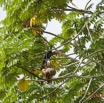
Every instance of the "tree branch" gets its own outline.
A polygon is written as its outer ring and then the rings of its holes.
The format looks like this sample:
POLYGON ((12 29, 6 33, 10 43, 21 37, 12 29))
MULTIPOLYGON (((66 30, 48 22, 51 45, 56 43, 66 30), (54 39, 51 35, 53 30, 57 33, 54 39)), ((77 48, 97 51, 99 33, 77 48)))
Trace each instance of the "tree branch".
POLYGON ((96 78, 100 77, 104 77, 104 74, 100 74, 102 75, 94 76, 84 76, 72 75, 67 75, 69 76, 65 75, 61 76, 60 77, 51 79, 51 80, 62 79, 73 77, 76 77, 85 79, 96 78))
POLYGON ((79 103, 81 103, 87 94, 92 81, 92 78, 91 78, 88 84, 88 86, 84 95, 80 100, 79 103))
POLYGON ((83 58, 86 59, 90 57, 99 52, 100 52, 104 51, 104 49, 101 49, 97 50, 89 55, 83 58))
POLYGON ((96 60, 94 60, 90 58, 90 60, 94 62, 104 68, 104 65, 102 64, 96 60))
POLYGON ((67 39, 62 38, 62 37, 50 32, 44 31, 43 30, 44 33, 52 35, 65 41, 67 39))
POLYGON ((39 100, 41 100, 47 97, 53 93, 59 88, 66 82, 70 79, 68 79, 66 80, 58 86, 53 90, 52 91, 48 93, 44 96, 38 99, 39 100))
POLYGON ((86 9, 88 5, 91 1, 92 0, 89 0, 85 6, 85 10, 86 9))
MULTIPOLYGON (((81 12, 85 13, 92 14, 93 12, 85 10, 79 9, 69 6, 66 6, 72 9, 68 9, 58 8, 54 6, 55 7, 49 6, 43 2, 43 4, 47 7, 51 8, 55 10, 61 11, 65 10, 63 11, 74 11, 81 12)), ((72 3, 74 6, 76 5, 72 3)))
POLYGON ((93 12, 80 9, 73 8, 75 9, 64 9, 64 11, 75 11, 84 13, 93 14, 93 12))
POLYGON ((69 73, 68 75, 64 75, 56 78, 46 79, 33 80, 33 81, 42 82, 49 80, 53 81, 65 79, 70 78, 74 78, 72 77, 76 78, 74 77, 78 78, 87 79, 95 78, 104 77, 104 74, 103 74, 96 76, 81 76, 75 75, 71 75, 71 72, 69 76, 69 73))
POLYGON ((48 45, 49 43, 49 46, 52 46, 52 44, 46 40, 43 36, 41 36, 43 40, 47 42, 48 45))
POLYGON ((30 74, 34 76, 34 77, 38 77, 37 78, 45 81, 47 79, 44 79, 36 75, 25 68, 19 65, 21 64, 19 63, 18 62, 16 66, 19 68, 20 68, 30 74))
POLYGON ((76 72, 79 68, 83 61, 83 59, 82 57, 79 61, 79 63, 76 69, 73 73, 77 73, 76 72))
POLYGON ((86 29, 87 27, 88 34, 91 40, 92 43, 93 41, 93 40, 89 29, 87 23, 86 25, 86 29))
POLYGON ((96 93, 103 87, 104 87, 104 83, 102 84, 101 84, 99 88, 95 90, 96 91, 92 93, 88 98, 83 101, 83 103, 84 103, 88 100, 96 93))
POLYGON ((72 9, 63 9, 66 11, 75 11, 84 13, 93 14, 93 12, 92 11, 82 10, 84 9, 79 9, 69 6, 68 7, 72 9))

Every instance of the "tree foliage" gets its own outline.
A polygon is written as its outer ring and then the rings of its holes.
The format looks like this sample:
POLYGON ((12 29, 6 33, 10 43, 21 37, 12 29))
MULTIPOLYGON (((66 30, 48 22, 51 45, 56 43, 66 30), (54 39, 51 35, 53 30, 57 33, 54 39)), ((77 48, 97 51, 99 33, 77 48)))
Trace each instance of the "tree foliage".
POLYGON ((0 6, 3 6, 6 12, 6 18, 1 21, 2 26, 0 29, 0 99, 2 103, 100 103, 104 102, 104 58, 104 0, 100 1, 96 6, 95 12, 92 9, 93 5, 88 2, 84 10, 73 7, 70 6, 71 2, 73 4, 72 0, 13 0, 0 0, 0 6), (54 77, 50 78, 51 82, 47 84, 47 79, 41 69, 44 55, 49 50, 51 45, 53 51, 58 51, 60 55, 54 55, 49 59, 51 62, 51 67, 55 69, 56 73, 54 77), (51 32, 46 31, 47 25, 52 19, 58 20, 62 26, 62 32, 59 34, 54 34, 51 32), (53 38, 48 42, 48 35, 53 35, 53 38), (22 79, 20 79, 21 75, 24 76, 22 79), (47 37, 44 36, 46 33, 47 37))

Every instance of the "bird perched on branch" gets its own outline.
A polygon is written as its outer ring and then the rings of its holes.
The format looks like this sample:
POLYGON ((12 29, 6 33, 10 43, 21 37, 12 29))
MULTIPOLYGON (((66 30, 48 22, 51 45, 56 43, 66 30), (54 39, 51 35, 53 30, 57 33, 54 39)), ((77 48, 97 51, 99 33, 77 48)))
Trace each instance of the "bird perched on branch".
POLYGON ((47 67, 50 61, 49 60, 52 56, 56 54, 56 52, 54 51, 52 51, 52 46, 51 46, 49 51, 45 53, 43 60, 42 67, 41 69, 45 69, 45 67, 47 67))
POLYGON ((43 60, 42 67, 41 69, 45 69, 45 67, 49 66, 49 61, 51 60, 49 60, 53 55, 57 55, 61 54, 57 51, 52 51, 52 46, 51 46, 49 51, 45 53, 43 60))
POLYGON ((56 72, 55 68, 51 67, 50 62, 50 58, 54 55, 58 55, 60 53, 57 51, 52 51, 52 46, 51 46, 49 51, 45 53, 43 60, 42 67, 41 69, 46 77, 48 83, 52 81, 50 80, 52 77, 53 76, 57 73, 56 72))

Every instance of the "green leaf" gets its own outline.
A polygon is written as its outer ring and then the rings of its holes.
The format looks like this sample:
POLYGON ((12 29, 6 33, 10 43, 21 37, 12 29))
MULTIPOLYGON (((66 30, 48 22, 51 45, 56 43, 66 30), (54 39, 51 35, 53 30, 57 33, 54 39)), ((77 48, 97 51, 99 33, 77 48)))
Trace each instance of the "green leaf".
POLYGON ((0 50, 0 69, 1 69, 5 66, 6 56, 4 51, 2 50, 0 50))

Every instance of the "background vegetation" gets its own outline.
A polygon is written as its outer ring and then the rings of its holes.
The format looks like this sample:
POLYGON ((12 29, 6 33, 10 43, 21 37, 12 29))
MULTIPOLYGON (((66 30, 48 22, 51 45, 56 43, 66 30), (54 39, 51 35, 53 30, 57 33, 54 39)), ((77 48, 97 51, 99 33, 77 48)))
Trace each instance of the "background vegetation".
POLYGON ((0 6, 3 6, 6 12, 6 18, 1 22, 2 26, 0 29, 0 99, 2 103, 103 103, 104 101, 104 0, 100 1, 96 6, 96 10, 92 12, 93 5, 89 1, 86 5, 84 10, 77 8, 74 4, 71 8, 70 4, 73 4, 71 0, 12 0, 0 0, 0 6), (56 71, 56 75, 51 79, 52 81, 51 83, 47 83, 47 80, 41 70, 44 54, 49 50, 51 45, 53 46, 53 51, 58 51, 61 55, 51 57, 49 61, 53 60, 52 65, 56 71), (47 23, 53 19, 58 20, 62 25, 62 32, 59 34, 54 34, 46 31, 47 23), (47 41, 49 35, 53 35, 53 38, 49 41, 47 41), (44 36, 44 33, 46 33, 47 37, 44 36), (20 75, 24 76, 22 79, 20 75), (35 21, 31 20, 35 18, 35 21), (69 51, 73 51, 72 53, 69 51))

